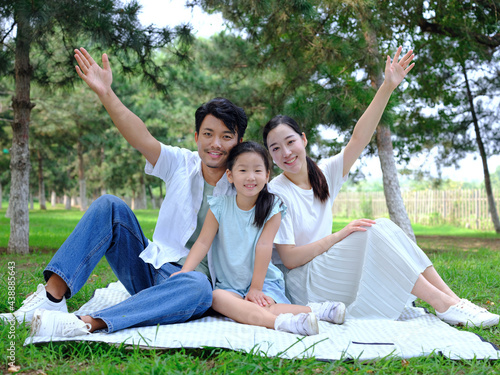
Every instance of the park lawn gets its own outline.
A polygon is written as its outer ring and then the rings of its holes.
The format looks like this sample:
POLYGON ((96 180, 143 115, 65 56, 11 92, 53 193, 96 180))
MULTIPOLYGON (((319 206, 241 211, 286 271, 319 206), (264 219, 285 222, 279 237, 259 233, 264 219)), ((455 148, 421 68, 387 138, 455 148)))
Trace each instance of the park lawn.
MULTIPOLYGON (((119 374, 126 373, 151 373, 158 374, 189 373, 198 374, 243 373, 312 374, 321 373, 344 374, 348 373, 371 374, 375 373, 398 374, 495 374, 500 372, 500 361, 454 361, 438 356, 415 358, 405 360, 389 358, 365 362, 358 361, 325 363, 309 359, 286 360, 278 358, 265 358, 254 353, 249 354, 217 348, 195 349, 147 350, 136 348, 117 347, 102 343, 83 343, 73 342, 22 346, 29 330, 23 325, 17 327, 15 340, 17 365, 21 366, 21 372, 33 374, 54 373, 62 374, 85 373, 119 374)), ((443 252, 432 247, 427 253, 443 277, 459 295, 487 308, 494 313, 500 313, 500 279, 497 274, 500 267, 500 251, 481 245, 467 251, 451 242, 443 252)), ((33 252, 28 256, 10 255, 3 250, 0 254, 0 268, 5 276, 8 271, 9 262, 14 262, 16 271, 16 306, 43 281, 41 274, 43 269, 50 260, 54 252, 75 226, 82 214, 77 210, 68 211, 57 209, 44 212, 36 210, 30 213, 30 243, 33 252)), ((67 303, 70 311, 76 310, 90 298, 94 290, 116 280, 104 258, 100 263, 82 290, 67 303)), ((158 211, 153 210, 137 211, 138 218, 147 237, 151 239, 158 211)), ((479 334, 488 341, 500 347, 500 326, 490 329, 460 328, 479 334)), ((2 326, 0 348, 4 373, 7 369, 7 349, 10 344, 9 326, 2 326)), ((9 224, 3 208, 0 212, 0 248, 6 248, 8 240, 9 224)), ((0 279, 0 311, 7 312, 7 276, 0 279)), ((426 236, 446 236, 446 227, 434 231, 424 228, 426 236)), ((334 229, 338 230, 350 220, 335 220, 334 229)), ((487 234, 486 239, 500 238, 493 234, 487 234)), ((464 238, 469 234, 464 228, 465 233, 461 234, 464 238)), ((419 305, 426 306, 421 301, 417 301, 419 305)), ((419 236, 419 227, 414 229, 419 236)), ((438 241, 445 237, 436 237, 438 241)))

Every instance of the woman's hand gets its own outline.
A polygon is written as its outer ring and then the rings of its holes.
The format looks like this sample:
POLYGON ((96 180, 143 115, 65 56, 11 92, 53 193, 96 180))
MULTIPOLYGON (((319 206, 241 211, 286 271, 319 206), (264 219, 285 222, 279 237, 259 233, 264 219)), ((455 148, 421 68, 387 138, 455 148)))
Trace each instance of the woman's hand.
POLYGON ((359 220, 355 220, 350 223, 344 228, 335 234, 339 237, 337 242, 342 240, 354 232, 361 231, 366 231, 367 227, 371 227, 372 225, 377 223, 373 220, 367 219, 357 219, 359 220))
POLYGON ((260 306, 264 307, 275 303, 273 299, 264 294, 262 291, 251 287, 249 291, 245 297, 245 300, 252 302, 260 306))
POLYGON ((399 57, 402 50, 402 48, 400 45, 391 63, 391 56, 387 56, 385 71, 385 78, 384 82, 393 90, 400 84, 407 74, 413 67, 415 65, 414 63, 410 64, 414 57, 413 50, 409 50, 399 61, 399 57))

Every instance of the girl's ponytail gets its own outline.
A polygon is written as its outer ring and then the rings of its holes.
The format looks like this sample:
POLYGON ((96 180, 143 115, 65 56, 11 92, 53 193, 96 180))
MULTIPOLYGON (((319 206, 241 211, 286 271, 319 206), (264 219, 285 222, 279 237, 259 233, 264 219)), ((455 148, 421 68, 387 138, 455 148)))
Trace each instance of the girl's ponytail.
POLYGON ((256 227, 261 228, 264 224, 266 220, 272 209, 274 202, 274 194, 270 193, 268 189, 266 184, 259 194, 255 206, 255 214, 254 223, 253 223, 256 227))

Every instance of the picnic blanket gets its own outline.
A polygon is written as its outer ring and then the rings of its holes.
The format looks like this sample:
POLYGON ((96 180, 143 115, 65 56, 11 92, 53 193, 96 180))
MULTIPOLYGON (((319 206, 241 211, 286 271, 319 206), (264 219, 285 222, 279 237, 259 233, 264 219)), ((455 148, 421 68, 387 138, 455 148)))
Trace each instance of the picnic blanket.
MULTIPOLYGON (((308 337, 237 323, 228 318, 220 316, 211 316, 185 323, 126 329, 112 333, 99 332, 69 339, 64 337, 40 337, 28 338, 25 344, 53 341, 93 341, 153 348, 189 348, 218 347, 270 356, 278 356, 286 359, 313 357, 319 360, 358 359, 365 360, 386 357, 407 358, 437 354, 453 359, 500 359, 500 350, 493 344, 485 341, 479 336, 473 333, 459 330, 439 320, 435 315, 427 313, 423 308, 407 307, 398 321, 378 320, 347 320, 342 326, 320 321, 320 334, 308 337)), ((120 302, 130 296, 121 283, 115 281, 106 288, 96 290, 94 297, 75 313, 82 315, 108 307, 120 302)))

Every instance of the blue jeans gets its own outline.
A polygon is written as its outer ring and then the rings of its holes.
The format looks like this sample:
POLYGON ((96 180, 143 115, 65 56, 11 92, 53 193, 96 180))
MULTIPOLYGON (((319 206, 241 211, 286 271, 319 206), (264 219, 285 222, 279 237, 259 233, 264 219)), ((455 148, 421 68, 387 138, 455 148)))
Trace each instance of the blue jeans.
POLYGON ((102 319, 106 323, 108 332, 113 332, 124 328, 183 322, 201 317, 212 305, 212 287, 205 275, 196 271, 180 274, 170 279, 171 274, 182 268, 177 264, 167 263, 157 270, 151 265, 144 262, 139 256, 148 243, 134 214, 122 200, 110 195, 105 195, 96 200, 89 208, 74 230, 54 256, 44 271, 44 277, 46 282, 54 272, 66 282, 68 289, 64 297, 69 298, 81 289, 102 257, 105 256, 113 271, 131 295, 128 299, 112 307, 90 314, 94 318, 102 319))

